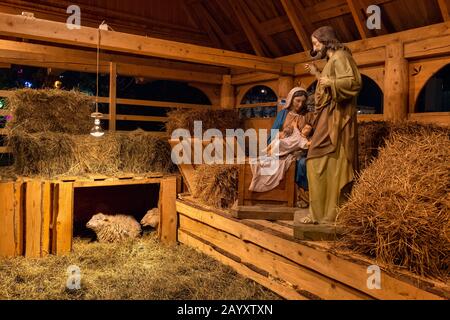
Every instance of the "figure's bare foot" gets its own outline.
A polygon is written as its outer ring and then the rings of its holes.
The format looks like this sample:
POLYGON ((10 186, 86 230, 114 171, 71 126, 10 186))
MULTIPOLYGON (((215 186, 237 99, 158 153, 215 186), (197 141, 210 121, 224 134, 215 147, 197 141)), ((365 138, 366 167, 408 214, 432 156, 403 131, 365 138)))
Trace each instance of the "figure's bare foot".
POLYGON ((316 222, 314 222, 312 215, 307 215, 307 216, 301 219, 300 222, 300 223, 305 224, 319 224, 316 222))
POLYGON ((309 207, 309 203, 302 199, 301 198, 298 202, 297 200, 297 207, 304 209, 308 208, 309 207))

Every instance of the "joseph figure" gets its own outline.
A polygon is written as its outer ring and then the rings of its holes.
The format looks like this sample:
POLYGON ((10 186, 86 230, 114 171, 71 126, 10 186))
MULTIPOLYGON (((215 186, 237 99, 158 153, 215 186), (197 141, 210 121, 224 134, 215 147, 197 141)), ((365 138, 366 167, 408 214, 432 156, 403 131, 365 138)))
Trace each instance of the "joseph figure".
POLYGON ((312 140, 306 163, 310 197, 310 204, 309 215, 303 219, 302 223, 312 223, 317 224, 334 223, 336 219, 338 206, 345 198, 351 186, 358 168, 358 145, 356 100, 362 85, 361 75, 349 49, 339 41, 333 28, 327 26, 317 29, 311 36, 313 47, 311 55, 319 59, 326 59, 327 63, 321 73, 314 63, 305 65, 306 69, 318 78, 315 96, 316 107, 314 125, 315 131, 312 140))

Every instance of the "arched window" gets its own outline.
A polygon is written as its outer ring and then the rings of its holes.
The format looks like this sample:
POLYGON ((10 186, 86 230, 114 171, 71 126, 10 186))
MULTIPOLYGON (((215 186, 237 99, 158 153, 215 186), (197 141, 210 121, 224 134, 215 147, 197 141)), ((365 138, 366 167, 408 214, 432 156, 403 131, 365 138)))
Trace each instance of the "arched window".
POLYGON ((240 107, 240 116, 243 118, 253 118, 272 117, 276 117, 277 107, 276 108, 277 100, 277 96, 274 91, 270 88, 266 86, 259 85, 252 88, 246 93, 241 102, 241 106, 246 104, 251 105, 256 105, 252 107, 240 107), (265 105, 272 103, 274 104, 270 106, 265 105), (264 106, 256 106, 261 103, 264 106))
POLYGON ((362 75, 362 88, 357 100, 358 114, 383 114, 384 95, 381 89, 376 82, 367 76, 362 75))
MULTIPOLYGON (((383 103, 384 97, 383 93, 381 89, 376 82, 367 76, 362 75, 362 88, 357 100, 357 104, 358 114, 383 114, 383 103)), ((314 83, 309 86, 307 90, 309 94, 313 94, 317 85, 317 79, 314 83)))
POLYGON ((426 84, 421 91, 416 102, 415 110, 419 113, 426 112, 446 112, 450 111, 450 63, 440 70, 428 80, 426 84))

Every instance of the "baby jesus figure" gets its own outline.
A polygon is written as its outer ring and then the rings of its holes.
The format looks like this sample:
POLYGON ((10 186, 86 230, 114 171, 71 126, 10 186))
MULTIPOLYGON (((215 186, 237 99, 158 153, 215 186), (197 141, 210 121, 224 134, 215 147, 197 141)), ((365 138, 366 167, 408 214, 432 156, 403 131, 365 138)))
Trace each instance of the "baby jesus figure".
POLYGON ((274 147, 278 146, 279 153, 278 156, 282 156, 286 154, 285 151, 302 151, 304 154, 306 150, 308 150, 311 144, 311 138, 313 129, 311 125, 305 124, 301 131, 297 127, 295 122, 293 125, 288 126, 283 129, 283 131, 279 132, 278 137, 273 140, 263 152, 266 151, 268 156, 272 156, 274 147))

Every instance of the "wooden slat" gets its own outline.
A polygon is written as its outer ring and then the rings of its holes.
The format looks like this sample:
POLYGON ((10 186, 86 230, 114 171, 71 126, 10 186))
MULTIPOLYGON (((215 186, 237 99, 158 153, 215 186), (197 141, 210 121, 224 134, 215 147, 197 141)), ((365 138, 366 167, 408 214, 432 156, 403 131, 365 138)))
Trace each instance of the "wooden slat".
POLYGON ((214 258, 224 264, 229 266, 241 275, 250 279, 262 285, 276 293, 282 297, 289 300, 306 300, 306 298, 295 290, 292 286, 286 283, 282 283, 259 273, 253 270, 247 266, 222 254, 213 247, 186 232, 182 230, 178 230, 178 238, 181 243, 194 248, 214 258))
POLYGON ((54 245, 52 248, 53 254, 62 255, 70 253, 72 249, 73 227, 73 217, 74 195, 74 188, 73 183, 58 183, 57 186, 58 190, 57 194, 58 198, 57 205, 56 216, 53 220, 54 222, 53 229, 54 245))
POLYGON ((188 232, 214 245, 228 253, 239 257, 242 263, 251 264, 258 268, 267 272, 274 277, 280 278, 296 286, 299 290, 311 293, 323 299, 370 299, 370 297, 355 290, 294 263, 279 255, 268 251, 251 243, 247 243, 236 237, 228 233, 213 228, 207 225, 191 219, 181 214, 179 220, 180 229, 188 232))
POLYGON ((0 147, 0 154, 11 153, 12 151, 10 147, 0 147))
POLYGON ((170 108, 203 109, 211 108, 214 107, 210 105, 192 104, 187 103, 169 102, 145 100, 128 99, 118 98, 117 100, 117 104, 124 105, 146 106, 153 107, 170 108))
POLYGON ((135 185, 142 184, 146 184, 161 183, 162 178, 144 178, 140 179, 134 179, 130 181, 128 180, 106 180, 102 181, 86 180, 78 180, 74 182, 74 187, 78 188, 95 187, 115 186, 128 185, 132 184, 135 185))
POLYGON ((265 103, 261 103, 245 104, 240 104, 236 106, 236 108, 241 109, 247 108, 264 107, 275 107, 277 106, 277 102, 269 102, 265 103))
POLYGON ((346 284, 378 299, 442 299, 441 297, 421 289, 404 281, 398 280, 384 271, 381 276, 382 280, 382 290, 371 290, 366 287, 367 277, 367 268, 369 264, 363 261, 347 260, 330 252, 295 241, 285 239, 273 234, 267 230, 261 231, 252 226, 247 225, 244 221, 239 221, 222 215, 215 212, 206 211, 185 201, 177 200, 177 212, 178 212, 192 219, 209 225, 213 227, 236 236, 246 242, 250 242, 284 257, 298 264, 313 270, 339 282, 346 284))
POLYGON ((168 177, 161 182, 160 189, 159 207, 160 211, 159 237, 161 241, 166 244, 177 244, 177 232, 178 218, 176 209, 177 181, 176 177, 168 177))
MULTIPOLYGON (((165 122, 169 119, 166 117, 149 116, 129 115, 116 115, 116 120, 127 121, 139 121, 158 122, 165 122)), ((103 114, 102 119, 110 119, 110 115, 108 114, 103 114)))
POLYGON ((53 184, 47 181, 43 182, 42 195, 42 225, 41 248, 41 256, 45 256, 51 253, 51 226, 53 211, 53 184))
MULTIPOLYGON (((228 67, 245 68, 273 73, 293 74, 293 65, 281 61, 239 53, 177 42, 110 31, 102 31, 102 38, 101 49, 134 54, 145 56, 154 56, 162 58, 228 67)), ((65 23, 56 22, 39 19, 29 19, 25 17, 0 13, 0 34, 8 36, 39 40, 93 48, 97 47, 97 29, 85 27, 79 30, 67 30, 65 23)))
POLYGON ((21 184, 12 182, 7 182, 5 183, 0 183, 0 257, 13 257, 21 253, 22 241, 22 232, 23 228, 21 225, 23 222, 21 212, 21 184))
POLYGON ((41 251, 42 221, 43 201, 42 195, 43 187, 41 181, 35 180, 37 181, 30 181, 26 183, 26 204, 25 219, 26 223, 25 256, 28 258, 36 258, 41 256, 41 251))

